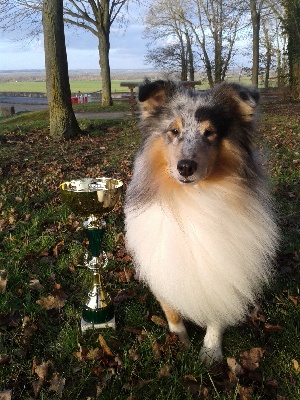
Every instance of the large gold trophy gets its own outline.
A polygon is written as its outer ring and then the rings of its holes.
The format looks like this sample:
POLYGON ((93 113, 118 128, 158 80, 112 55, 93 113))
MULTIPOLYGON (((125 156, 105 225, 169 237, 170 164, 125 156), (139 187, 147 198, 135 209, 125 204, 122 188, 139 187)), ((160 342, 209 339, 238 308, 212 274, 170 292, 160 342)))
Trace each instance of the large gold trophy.
POLYGON ((84 178, 67 182, 63 182, 60 186, 62 198, 63 202, 75 213, 82 217, 87 218, 83 223, 84 228, 89 242, 88 250, 85 256, 85 264, 92 273, 92 284, 88 295, 88 299, 82 310, 81 329, 83 333, 89 329, 96 329, 110 327, 115 329, 115 318, 113 305, 109 294, 105 291, 102 280, 100 270, 105 268, 108 262, 107 257, 102 247, 102 239, 106 223, 102 219, 103 215, 112 211, 115 206, 119 201, 121 196, 123 183, 119 180, 103 177, 99 178, 84 178))

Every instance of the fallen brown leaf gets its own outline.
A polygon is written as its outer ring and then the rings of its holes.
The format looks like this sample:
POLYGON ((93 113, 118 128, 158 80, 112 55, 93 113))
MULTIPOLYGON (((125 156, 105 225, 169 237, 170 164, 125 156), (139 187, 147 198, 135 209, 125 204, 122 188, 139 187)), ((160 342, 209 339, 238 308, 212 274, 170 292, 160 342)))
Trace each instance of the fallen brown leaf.
POLYGON ((157 361, 161 360, 162 356, 161 347, 157 341, 154 341, 152 344, 152 350, 153 356, 155 361, 157 361))
POLYGON ((58 296, 49 295, 46 297, 42 297, 38 300, 35 302, 40 305, 42 309, 48 310, 55 309, 61 309, 65 304, 66 300, 62 298, 56 297, 58 296))
POLYGON ((160 370, 158 374, 158 378, 166 377, 170 376, 170 366, 167 364, 165 364, 160 370))
POLYGON ((61 377, 56 371, 55 374, 54 372, 50 381, 50 385, 49 390, 52 391, 56 392, 61 399, 62 397, 62 393, 65 385, 66 379, 61 377))
POLYGON ((0 294, 4 294, 6 290, 7 282, 7 271, 5 270, 0 270, 0 294))
POLYGON ((87 348, 84 347, 79 344, 78 343, 79 347, 79 351, 78 352, 74 352, 73 355, 81 362, 85 362, 85 361, 87 357, 88 352, 89 352, 87 348))
POLYGON ((43 287, 39 281, 38 279, 32 279, 31 281, 30 279, 29 286, 28 284, 29 288, 29 289, 34 290, 40 291, 44 288, 43 287))
POLYGON ((103 353, 99 348, 93 348, 95 349, 90 349, 86 355, 86 359, 87 359, 91 360, 96 361, 100 359, 102 357, 103 353))
POLYGON ((126 327, 125 326, 124 331, 130 333, 137 335, 141 335, 141 334, 146 336, 147 334, 147 332, 141 329, 132 328, 130 327, 126 327))
POLYGON ((154 315, 152 315, 151 320, 154 323, 159 326, 166 328, 167 326, 167 322, 162 318, 158 316, 154 315))
POLYGON ((253 348, 249 350, 251 351, 246 351, 241 353, 240 356, 241 360, 241 366, 245 369, 249 371, 253 371, 259 367, 259 363, 263 356, 265 352, 266 351, 262 348, 253 348))
POLYGON ((11 359, 10 356, 3 354, 2 356, 0 353, 0 367, 4 365, 9 363, 11 359))
POLYGON ((5 314, 1 314, 0 312, 0 326, 3 326, 16 327, 20 324, 21 320, 20 314, 16 312, 12 312, 14 313, 5 314))
POLYGON ((36 373, 40 379, 45 379, 47 375, 48 371, 49 363, 49 361, 45 362, 45 361, 43 362, 39 365, 37 365, 37 361, 36 358, 34 358, 33 363, 33 369, 34 373, 36 373))
POLYGON ((65 246, 64 241, 62 241, 58 243, 54 246, 53 251, 53 256, 56 258, 58 258, 58 256, 60 248, 63 248, 65 246))
POLYGON ((295 371, 300 372, 300 367, 299 362, 295 359, 292 360, 292 365, 295 371))
POLYGON ((131 359, 134 361, 136 361, 140 359, 140 355, 138 353, 135 349, 132 348, 128 350, 128 354, 129 354, 131 359))
POLYGON ((244 371, 241 365, 233 358, 227 358, 227 364, 230 370, 233 374, 234 376, 238 377, 244 374, 244 371))
POLYGON ((198 396, 201 389, 201 387, 200 383, 197 382, 196 378, 192 375, 188 375, 184 376, 183 384, 192 395, 198 396))
POLYGON ((288 299, 296 306, 298 306, 299 302, 299 297, 297 296, 290 296, 292 295, 288 296, 288 299))
POLYGON ((274 325, 267 323, 264 326, 264 331, 269 332, 274 332, 278 331, 282 329, 280 325, 276 324, 278 325, 274 325))
POLYGON ((42 388, 46 378, 48 372, 49 362, 50 361, 45 362, 41 362, 43 363, 39 365, 38 366, 36 358, 34 358, 33 363, 33 372, 38 375, 38 380, 33 381, 32 384, 35 396, 36 397, 39 395, 40 391, 42 388))
POLYGON ((251 400, 253 392, 253 388, 251 387, 238 386, 240 387, 238 388, 239 392, 240 400, 251 400))
POLYGON ((38 328, 36 324, 32 323, 29 317, 27 316, 25 316, 23 320, 22 329, 22 334, 19 341, 22 346, 24 347, 28 347, 29 344, 31 339, 34 334, 34 333, 38 328))
POLYGON ((1 391, 0 394, 0 400, 11 400, 12 398, 12 391, 10 390, 3 390, 5 391, 1 391))
POLYGON ((98 339, 103 350, 106 355, 110 356, 114 356, 114 355, 107 344, 104 338, 101 334, 99 334, 98 339))

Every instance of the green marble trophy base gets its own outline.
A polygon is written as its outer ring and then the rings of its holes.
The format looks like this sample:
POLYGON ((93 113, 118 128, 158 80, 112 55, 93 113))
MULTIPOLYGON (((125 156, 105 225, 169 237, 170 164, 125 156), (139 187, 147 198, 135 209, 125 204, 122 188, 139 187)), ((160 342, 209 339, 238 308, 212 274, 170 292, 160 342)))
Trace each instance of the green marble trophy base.
POLYGON ((87 331, 92 329, 93 330, 110 328, 116 330, 116 328, 115 315, 111 320, 101 323, 90 323, 86 321, 82 318, 81 321, 81 330, 82 334, 86 333, 87 331))

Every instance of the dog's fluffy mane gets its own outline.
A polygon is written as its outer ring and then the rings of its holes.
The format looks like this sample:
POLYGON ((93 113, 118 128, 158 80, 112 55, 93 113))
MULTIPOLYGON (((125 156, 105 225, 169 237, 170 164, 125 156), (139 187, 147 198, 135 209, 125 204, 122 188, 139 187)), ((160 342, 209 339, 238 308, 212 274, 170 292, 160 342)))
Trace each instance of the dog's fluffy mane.
POLYGON ((132 180, 128 187, 125 206, 126 241, 140 274, 140 278, 146 282, 158 299, 165 301, 183 316, 202 326, 215 322, 224 327, 239 322, 260 293, 263 284, 268 283, 273 273, 272 264, 278 240, 278 235, 267 187, 252 148, 252 137, 255 127, 254 103, 258 101, 257 91, 243 90, 239 85, 222 85, 201 95, 170 82, 160 81, 152 85, 148 82, 140 88, 139 97, 142 112, 141 123, 143 141, 135 161, 132 180), (214 120, 222 134, 216 166, 211 176, 195 185, 182 185, 170 176, 165 153, 164 129, 177 114, 184 114, 184 118, 195 117, 195 112, 202 113, 206 117, 214 120))

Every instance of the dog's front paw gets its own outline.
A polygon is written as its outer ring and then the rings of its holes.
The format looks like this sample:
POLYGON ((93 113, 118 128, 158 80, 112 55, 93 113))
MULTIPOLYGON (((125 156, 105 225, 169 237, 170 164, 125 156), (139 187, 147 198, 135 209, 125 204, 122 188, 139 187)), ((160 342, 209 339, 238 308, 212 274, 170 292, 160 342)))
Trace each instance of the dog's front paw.
POLYGON ((208 325, 206 333, 204 340, 203 346, 200 352, 200 356, 202 361, 208 364, 212 364, 214 362, 218 362, 223 359, 222 346, 222 337, 223 329, 216 325, 208 325))
POLYGON ((203 362, 207 364, 211 364, 214 362, 221 362, 223 358, 223 355, 221 347, 218 346, 212 347, 203 346, 200 352, 200 357, 202 361, 203 362))

